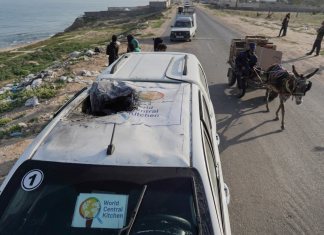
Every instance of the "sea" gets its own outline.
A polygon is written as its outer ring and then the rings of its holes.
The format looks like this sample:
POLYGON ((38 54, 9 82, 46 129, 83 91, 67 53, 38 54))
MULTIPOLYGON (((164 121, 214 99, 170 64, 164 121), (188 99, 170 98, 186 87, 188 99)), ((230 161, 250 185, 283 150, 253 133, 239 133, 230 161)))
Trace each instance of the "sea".
POLYGON ((29 43, 48 38, 59 32, 63 32, 66 28, 72 24, 77 17, 82 16, 85 11, 100 11, 107 10, 108 7, 119 7, 144 6, 149 4, 149 0, 0 0, 0 48, 7 48, 29 43))

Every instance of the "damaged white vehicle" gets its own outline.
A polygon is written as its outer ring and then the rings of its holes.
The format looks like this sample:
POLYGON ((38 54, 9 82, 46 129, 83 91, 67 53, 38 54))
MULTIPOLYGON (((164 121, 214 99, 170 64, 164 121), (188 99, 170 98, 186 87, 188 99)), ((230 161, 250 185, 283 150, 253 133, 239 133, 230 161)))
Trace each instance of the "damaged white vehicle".
POLYGON ((199 62, 194 55, 181 53, 127 53, 105 70, 91 87, 84 89, 58 111, 53 119, 22 155, 11 170, 0 189, 0 235, 58 235, 136 234, 159 235, 176 234, 196 235, 231 234, 227 206, 229 199, 229 191, 224 183, 218 149, 219 140, 216 131, 216 123, 213 106, 210 100, 206 78, 199 62))

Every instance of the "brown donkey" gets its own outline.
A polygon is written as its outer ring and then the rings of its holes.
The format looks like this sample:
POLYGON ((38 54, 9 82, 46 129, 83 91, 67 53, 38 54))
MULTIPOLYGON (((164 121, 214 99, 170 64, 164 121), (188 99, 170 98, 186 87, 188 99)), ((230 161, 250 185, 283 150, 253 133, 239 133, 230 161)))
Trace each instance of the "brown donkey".
POLYGON ((269 103, 269 96, 270 92, 277 93, 277 97, 279 94, 280 104, 276 112, 276 116, 275 120, 279 120, 278 114, 281 108, 282 117, 281 128, 284 131, 284 118, 285 112, 284 103, 290 96, 295 97, 296 104, 299 105, 301 104, 306 93, 308 91, 311 89, 312 83, 308 80, 320 69, 317 69, 313 72, 305 76, 302 74, 298 74, 296 70, 294 64, 292 67, 293 73, 290 73, 279 64, 275 64, 268 68, 266 72, 266 108, 269 113, 268 101, 269 103))

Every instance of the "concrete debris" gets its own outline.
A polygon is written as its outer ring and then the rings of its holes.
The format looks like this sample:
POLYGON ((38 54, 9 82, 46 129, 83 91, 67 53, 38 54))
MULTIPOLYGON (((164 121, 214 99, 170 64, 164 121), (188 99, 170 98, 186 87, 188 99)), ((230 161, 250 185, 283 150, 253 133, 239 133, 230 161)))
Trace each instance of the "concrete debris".
POLYGON ((37 97, 34 97, 29 99, 25 102, 25 106, 28 107, 34 107, 39 105, 39 101, 37 97))
POLYGON ((70 58, 76 58, 80 56, 81 54, 81 52, 75 51, 69 54, 70 58))
POLYGON ((4 94, 6 91, 11 91, 11 87, 4 87, 0 89, 2 91, 3 91, 4 94))
POLYGON ((36 88, 41 86, 43 82, 41 78, 34 80, 31 85, 32 88, 36 88))
POLYGON ((25 123, 23 122, 20 122, 19 124, 18 122, 18 126, 22 128, 26 128, 29 126, 25 123))
POLYGON ((81 72, 80 70, 80 74, 81 76, 90 77, 92 76, 92 73, 91 72, 86 70, 82 70, 81 72))
POLYGON ((65 76, 61 76, 59 79, 59 80, 64 82, 67 81, 68 78, 65 76))
POLYGON ((86 56, 91 57, 96 54, 95 52, 91 50, 87 50, 85 53, 86 56))

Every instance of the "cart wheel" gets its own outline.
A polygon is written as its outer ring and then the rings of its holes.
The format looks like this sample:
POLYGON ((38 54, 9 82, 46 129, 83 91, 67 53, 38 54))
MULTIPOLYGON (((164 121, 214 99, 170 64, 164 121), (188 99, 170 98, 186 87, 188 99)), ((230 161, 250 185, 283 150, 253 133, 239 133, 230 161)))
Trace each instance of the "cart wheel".
POLYGON ((230 86, 230 87, 234 85, 236 81, 236 77, 234 72, 232 68, 229 68, 228 71, 227 75, 228 79, 228 86, 230 86))
POLYGON ((245 79, 239 79, 237 82, 237 87, 239 92, 238 94, 238 98, 242 98, 245 94, 246 92, 246 87, 247 85, 245 79))

